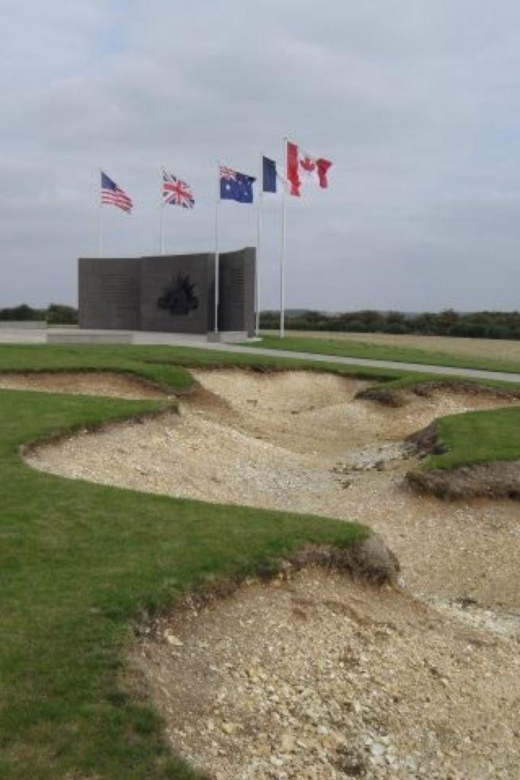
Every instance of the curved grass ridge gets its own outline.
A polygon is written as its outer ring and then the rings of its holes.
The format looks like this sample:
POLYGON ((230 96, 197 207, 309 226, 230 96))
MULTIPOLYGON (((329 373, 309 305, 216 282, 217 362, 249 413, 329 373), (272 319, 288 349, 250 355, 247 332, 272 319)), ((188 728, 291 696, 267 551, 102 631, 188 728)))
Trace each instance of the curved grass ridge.
POLYGON ((165 608, 191 589, 205 589, 226 576, 241 579, 261 570, 275 570, 277 563, 308 543, 346 548, 370 536, 366 527, 326 519, 176 499, 70 480, 35 471, 23 464, 18 451, 25 443, 60 435, 67 430, 96 427, 126 417, 159 413, 165 408, 162 403, 2 390, 0 394, 0 507, 0 601, 1 605, 0 670, 3 691, 0 700, 0 776, 15 780, 50 780, 80 778, 102 780, 193 780, 200 775, 170 753, 163 741, 160 721, 152 709, 121 686, 125 648, 132 639, 131 622, 165 608))
POLYGON ((428 468, 452 469, 463 465, 516 460, 520 458, 520 406, 477 412, 468 412, 461 415, 449 416, 439 419, 437 423, 437 435, 446 448, 444 453, 432 456, 428 462, 428 468))
MULTIPOLYGON (((23 464, 18 449, 27 443, 58 435, 67 430, 96 427, 126 417, 156 413, 164 408, 164 403, 1 390, 0 395, 0 602, 1 606, 0 637, 0 776, 15 780, 167 780, 193 780, 201 776, 170 753, 162 738, 161 723, 154 711, 121 686, 125 649, 132 640, 132 621, 166 608, 191 590, 209 588, 225 577, 241 579, 260 571, 270 571, 310 543, 331 548, 349 548, 371 535, 367 528, 328 519, 176 499, 65 479, 33 471, 23 464)), ((277 365, 273 360, 170 348, 0 347, 0 370, 121 370, 146 378, 176 392, 192 387, 193 380, 184 365, 277 365)), ((510 411, 509 428, 520 430, 518 409, 510 411)), ((307 367, 304 362, 281 360, 278 366, 307 367)), ((400 372, 385 372, 386 377, 406 379, 400 372)), ((357 373, 331 366, 342 373, 357 373)))
POLYGON ((507 499, 520 500, 520 406, 448 416, 437 419, 425 429, 409 438, 427 457, 421 468, 411 470, 406 475, 406 482, 417 493, 431 495, 448 500, 479 498, 507 499))

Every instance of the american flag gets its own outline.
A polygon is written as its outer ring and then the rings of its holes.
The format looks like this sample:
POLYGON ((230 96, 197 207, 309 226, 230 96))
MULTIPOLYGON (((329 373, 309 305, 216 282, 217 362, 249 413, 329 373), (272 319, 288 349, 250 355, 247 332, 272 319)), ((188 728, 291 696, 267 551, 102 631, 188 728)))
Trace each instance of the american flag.
POLYGON ((101 204, 106 204, 113 205, 130 214, 133 206, 131 198, 120 188, 103 172, 101 172, 101 204))
POLYGON ((193 208, 195 203, 193 193, 190 186, 185 182, 179 179, 163 170, 163 204, 179 205, 184 208, 193 208))

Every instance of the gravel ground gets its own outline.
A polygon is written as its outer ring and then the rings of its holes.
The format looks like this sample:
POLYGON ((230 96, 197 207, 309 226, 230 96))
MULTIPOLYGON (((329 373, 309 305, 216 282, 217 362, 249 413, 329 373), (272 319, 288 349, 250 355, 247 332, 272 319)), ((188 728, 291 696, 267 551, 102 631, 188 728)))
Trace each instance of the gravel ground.
POLYGON ((520 637, 520 528, 518 503, 485 499, 447 503, 405 491, 402 477, 415 463, 403 439, 441 415, 498 405, 499 400, 438 390, 426 399, 409 394, 400 408, 389 408, 353 398, 366 384, 330 375, 300 372, 266 375, 226 370, 194 373, 205 390, 181 402, 180 412, 136 426, 127 424, 39 449, 28 458, 32 466, 73 477, 207 500, 317 513, 343 519, 361 519, 381 534, 400 559, 403 573, 402 590, 374 591, 314 569, 268 586, 252 582, 231 598, 200 610, 194 605, 148 630, 132 659, 164 716, 169 737, 177 750, 220 780, 283 778, 479 779, 498 778, 515 780, 520 774, 520 685, 518 644, 520 637))
POLYGON ((416 594, 453 599, 472 598, 484 607, 515 608, 520 604, 520 580, 517 575, 520 546, 518 504, 508 501, 441 502, 434 498, 420 497, 402 488, 404 474, 415 465, 402 442, 407 435, 429 424, 437 416, 498 405, 497 399, 436 390, 427 398, 409 394, 403 407, 391 408, 353 398, 366 384, 332 375, 300 372, 266 375, 230 370, 193 372, 207 392, 181 402, 180 412, 141 424, 119 425, 95 434, 79 434, 57 445, 36 450, 28 459, 34 467, 73 477, 149 491, 225 503, 240 504, 320 514, 343 519, 361 519, 381 534, 400 559, 405 585, 416 594))
POLYGON ((405 594, 389 590, 376 592, 339 576, 312 569, 269 586, 253 582, 230 599, 198 611, 194 606, 176 620, 162 620, 132 658, 167 721, 167 734, 175 748, 217 780, 263 780, 269 778, 312 780, 358 777, 381 780, 517 779, 520 763, 519 658, 517 645, 442 614, 405 594))

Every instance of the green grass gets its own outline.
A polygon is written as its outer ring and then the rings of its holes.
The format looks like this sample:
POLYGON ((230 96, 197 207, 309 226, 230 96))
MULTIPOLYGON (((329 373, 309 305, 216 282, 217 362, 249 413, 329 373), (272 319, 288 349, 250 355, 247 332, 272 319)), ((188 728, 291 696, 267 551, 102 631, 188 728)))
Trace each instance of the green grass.
POLYGON ((426 467, 431 468, 449 469, 468 464, 520 459, 520 406, 479 412, 472 412, 440 418, 437 423, 438 439, 448 448, 445 453, 427 458, 426 467))
POLYGON ((520 373, 520 364, 516 362, 469 357, 465 357, 446 353, 410 348, 371 344, 367 342, 357 341, 287 336, 282 339, 275 336, 263 336, 260 342, 251 342, 251 346, 270 349, 287 350, 334 356, 359 358, 431 365, 441 365, 453 367, 520 373))
MULTIPOLYGON (((19 456, 19 446, 70 429, 99 426, 105 421, 161 411, 168 402, 135 401, 0 390, 0 780, 194 780, 198 776, 164 745, 160 719, 151 708, 123 686, 126 651, 133 639, 132 625, 144 615, 167 607, 188 590, 207 586, 223 577, 239 577, 274 567, 276 560, 309 541, 348 545, 369 533, 363 526, 314 517, 174 499, 59 478, 29 469, 19 456)), ((171 347, 1 346, 0 371, 119 370, 142 376, 173 390, 185 390, 193 384, 187 366, 203 365, 310 368, 306 362, 171 347)), ((520 409, 509 409, 442 420, 440 434, 452 449, 441 458, 452 456, 457 445, 462 457, 493 459, 507 450, 511 457, 520 457, 520 409)), ((403 385, 419 380, 402 373, 361 370, 362 376, 383 376, 403 385)), ((358 370, 332 364, 311 367, 360 375, 358 370)))
MULTIPOLYGON (((160 720, 151 708, 121 685, 126 648, 132 641, 132 623, 142 616, 164 608, 190 589, 203 587, 225 576, 239 577, 274 566, 275 561, 308 541, 348 545, 369 533, 363 526, 314 517, 173 499, 49 476, 26 467, 18 454, 20 445, 73 428, 100 425, 103 421, 157 411, 163 403, 10 391, 0 393, 0 779, 5 780, 88 780, 193 780, 197 775, 167 749, 163 741, 160 720)), ((83 362, 74 349, 66 361, 52 349, 38 351, 37 369, 91 365, 107 368, 105 350, 94 350, 83 362)), ((2 367, 27 368, 31 362, 27 354, 13 349, 2 367)), ((169 365, 160 376, 185 387, 190 375, 169 365)), ((125 364, 134 370, 135 353, 125 364)))
POLYGON ((336 363, 317 363, 309 360, 215 351, 199 348, 160 346, 66 345, 0 345, 0 372, 33 371, 120 371, 147 378, 167 388, 172 387, 178 391, 189 388, 193 383, 187 367, 246 367, 258 370, 286 369, 325 370, 343 374, 371 379, 395 379, 402 376, 402 371, 349 366, 336 363))

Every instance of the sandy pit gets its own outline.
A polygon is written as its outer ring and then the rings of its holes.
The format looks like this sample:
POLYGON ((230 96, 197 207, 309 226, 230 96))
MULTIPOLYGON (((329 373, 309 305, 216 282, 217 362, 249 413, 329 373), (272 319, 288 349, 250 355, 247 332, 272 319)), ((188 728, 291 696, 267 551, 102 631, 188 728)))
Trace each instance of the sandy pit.
POLYGON ((133 399, 163 398, 166 394, 151 384, 147 384, 142 379, 109 371, 89 372, 42 372, 13 373, 0 373, 0 389, 28 390, 42 392, 62 393, 92 395, 133 399))
POLYGON ((177 750, 220 780, 240 778, 429 778, 517 778, 520 770, 520 685, 518 643, 520 636, 520 510, 517 502, 482 499, 446 503, 403 488, 404 474, 417 464, 405 438, 440 416, 511 403, 503 399, 437 389, 426 398, 407 393, 398 408, 354 398, 368 384, 332 375, 301 372, 262 374, 235 370, 193 371, 202 389, 180 402, 180 411, 136 426, 127 423, 34 450, 27 459, 33 467, 74 478, 217 502, 273 508, 360 520, 379 532, 401 561, 401 591, 375 591, 315 569, 269 585, 252 583, 224 602, 172 616, 162 625, 150 627, 132 658, 167 722, 167 734, 177 750))

